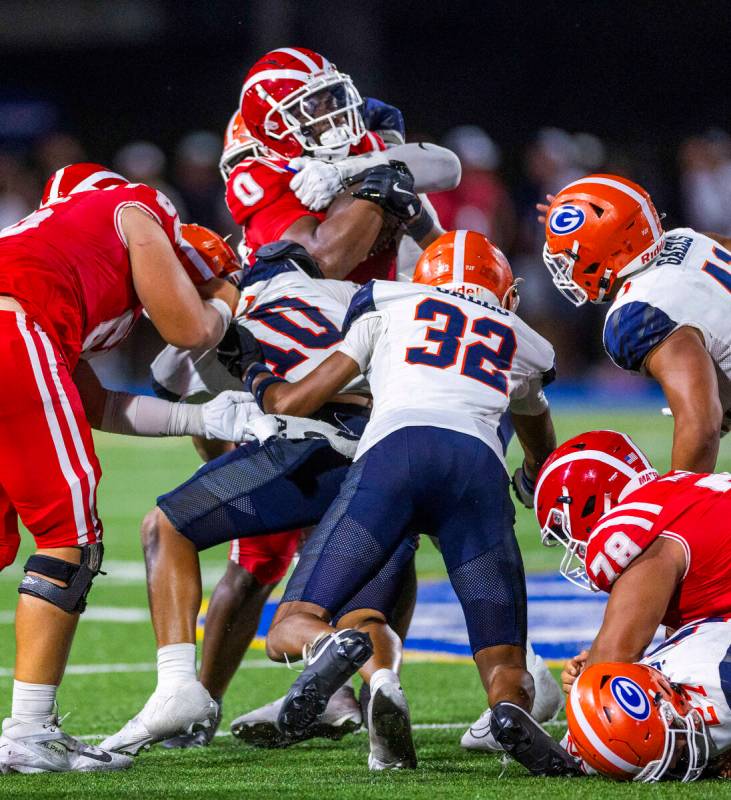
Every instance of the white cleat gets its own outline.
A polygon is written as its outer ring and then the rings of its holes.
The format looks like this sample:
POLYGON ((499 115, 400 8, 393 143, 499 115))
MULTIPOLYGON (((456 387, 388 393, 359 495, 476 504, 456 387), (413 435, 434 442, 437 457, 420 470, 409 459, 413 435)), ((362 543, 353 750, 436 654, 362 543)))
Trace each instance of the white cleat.
POLYGON ((148 749, 153 744, 179 734, 203 729, 215 723, 218 706, 203 685, 197 681, 171 688, 167 691, 155 690, 139 714, 129 721, 120 731, 104 740, 100 746, 110 751, 136 755, 143 749, 148 749))
MULTIPOLYGON (((531 716, 538 722, 542 724, 554 719, 564 704, 563 693, 542 658, 534 652, 532 646, 528 643, 526 658, 528 671, 534 679, 535 691, 535 697, 531 716)), ((462 736, 460 744, 464 749, 488 752, 502 752, 502 748, 495 740, 490 730, 491 710, 487 709, 480 716, 476 722, 472 724, 462 736)))
POLYGON ((296 739, 284 736, 277 727, 277 722, 284 696, 266 705, 240 716, 231 723, 231 731, 234 736, 249 745, 268 748, 286 747, 297 742, 313 738, 325 738, 337 741, 361 728, 362 722, 362 715, 352 687, 346 684, 335 692, 330 699, 325 711, 319 721, 307 731, 304 737, 296 739))
POLYGON ((46 723, 24 723, 11 718, 5 719, 2 724, 2 734, 0 738, 0 773, 15 772, 29 774, 48 772, 70 772, 109 771, 129 768, 133 762, 129 756, 108 752, 98 747, 85 744, 63 732, 54 716, 46 723))
POLYGON ((383 683, 371 697, 368 710, 368 726, 370 749, 368 764, 370 770, 377 771, 396 769, 416 769, 417 759, 412 737, 408 703, 400 686, 394 683, 383 683))

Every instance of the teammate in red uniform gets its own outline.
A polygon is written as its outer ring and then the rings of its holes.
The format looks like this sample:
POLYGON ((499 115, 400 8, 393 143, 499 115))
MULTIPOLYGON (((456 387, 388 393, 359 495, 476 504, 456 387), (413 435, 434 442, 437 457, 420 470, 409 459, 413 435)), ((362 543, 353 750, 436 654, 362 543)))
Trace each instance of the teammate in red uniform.
POLYGON ((535 506, 544 545, 560 544, 567 549, 560 572, 574 583, 611 593, 602 626, 587 655, 586 662, 633 662, 639 660, 661 624, 673 630, 704 617, 730 617, 731 609, 731 477, 727 474, 699 474, 672 470, 661 478, 628 436, 610 431, 595 431, 575 437, 558 448, 542 468, 536 485, 535 506))
MULTIPOLYGON (((4 721, 0 747, 0 769, 24 772, 113 769, 129 766, 129 760, 87 746, 59 731, 55 713, 55 692, 61 680, 78 619, 102 560, 102 526, 96 511, 96 489, 101 475, 90 428, 144 435, 201 434, 228 438, 235 434, 231 413, 238 407, 230 395, 198 409, 104 390, 84 359, 122 341, 144 308, 165 341, 184 347, 212 346, 222 338, 238 299, 238 290, 216 277, 197 287, 209 300, 203 301, 179 261, 180 227, 176 211, 162 193, 143 185, 135 185, 99 166, 81 164, 59 170, 48 183, 41 208, 0 233, 0 365, 8 380, 0 399, 0 568, 13 562, 18 548, 18 515, 35 538, 37 550, 26 562, 16 616, 17 647, 12 716, 4 721)), ((196 705, 200 716, 211 713, 211 699, 203 689, 196 705)), ((190 653, 166 653, 178 669, 190 660, 190 653)))
MULTIPOLYGON (((273 240, 290 239, 302 244, 317 261, 325 276, 364 282, 372 278, 395 278, 395 239, 377 253, 372 253, 383 224, 383 212, 376 206, 360 200, 328 218, 325 210, 336 193, 369 168, 387 164, 390 159, 404 161, 414 175, 416 192, 448 190, 459 184, 460 162, 449 150, 428 144, 397 145, 387 150, 382 137, 366 129, 361 111, 363 101, 349 76, 339 72, 325 57, 305 48, 280 48, 266 54, 253 65, 245 80, 241 97, 241 116, 251 135, 262 144, 262 154, 237 163, 228 180, 226 198, 234 220, 244 228, 247 246, 253 250, 273 240)), ((406 224, 407 233, 425 246, 442 232, 423 206, 406 224)), ((383 124, 397 128, 401 118, 397 111, 389 107, 393 119, 383 124)))

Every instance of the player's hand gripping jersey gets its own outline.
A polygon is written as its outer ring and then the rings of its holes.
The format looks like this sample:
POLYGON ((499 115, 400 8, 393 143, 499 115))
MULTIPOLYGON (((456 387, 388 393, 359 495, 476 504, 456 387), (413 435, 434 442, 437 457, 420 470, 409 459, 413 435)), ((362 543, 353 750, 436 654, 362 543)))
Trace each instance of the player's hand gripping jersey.
MULTIPOLYGON (((359 287, 349 282, 311 277, 290 258, 271 261, 258 259, 252 268, 246 271, 241 289, 241 300, 236 316, 259 342, 267 365, 277 375, 291 381, 302 378, 328 357, 342 341, 341 330, 349 302, 359 287)), ((172 394, 184 398, 200 393, 215 394, 226 389, 241 388, 241 382, 234 379, 217 359, 215 349, 202 353, 192 353, 167 346, 151 366, 155 381, 172 394)), ((346 391, 368 393, 367 385, 361 377, 348 386, 346 391)))
POLYGON ((503 451, 497 433, 500 417, 509 408, 517 413, 538 414, 548 407, 541 388, 553 378, 554 353, 550 344, 510 311, 454 292, 417 284, 372 281, 360 289, 352 301, 343 328, 345 339, 340 349, 358 363, 368 379, 374 399, 374 409, 357 453, 356 458, 390 433, 407 426, 429 426, 457 431, 479 438, 491 447, 504 465, 503 451))
MULTIPOLYGON (((226 183, 226 201, 235 222, 242 226, 247 248, 255 251, 264 244, 279 240, 290 226, 303 216, 314 216, 321 222, 327 217, 327 210, 313 212, 301 203, 289 186, 294 173, 288 168, 289 160, 273 155, 244 159, 235 167, 226 183)), ((389 247, 363 261, 350 275, 350 279, 361 283, 373 278, 387 278, 395 276, 396 247, 389 247)), ((386 149, 383 140, 375 133, 367 132, 359 144, 351 148, 349 155, 353 156, 386 149)))
POLYGON ((630 278, 620 290, 606 317, 604 329, 604 344, 607 352, 614 362, 623 369, 640 372, 649 353, 678 328, 684 326, 695 328, 702 334, 705 346, 718 369, 720 399, 726 416, 726 429, 731 408, 731 254, 710 238, 689 228, 681 228, 668 231, 663 251, 648 269, 630 278))
POLYGON ((129 205, 141 209, 159 223, 173 244, 178 240, 180 223, 174 207, 162 193, 145 185, 130 184, 74 194, 39 208, 18 223, 0 231, 0 295, 7 294, 17 299, 29 315, 37 321, 63 353, 72 371, 80 355, 87 357, 116 345, 126 336, 143 310, 134 288, 127 245, 120 224, 120 212, 129 205))
POLYGON ((627 566, 659 537, 669 538, 682 544, 686 554, 686 573, 661 623, 674 629, 706 617, 731 618, 731 493, 731 473, 701 474, 676 471, 638 487, 636 481, 630 482, 620 497, 620 503, 602 516, 590 535, 585 556, 587 575, 597 587, 608 592, 617 578, 627 566))

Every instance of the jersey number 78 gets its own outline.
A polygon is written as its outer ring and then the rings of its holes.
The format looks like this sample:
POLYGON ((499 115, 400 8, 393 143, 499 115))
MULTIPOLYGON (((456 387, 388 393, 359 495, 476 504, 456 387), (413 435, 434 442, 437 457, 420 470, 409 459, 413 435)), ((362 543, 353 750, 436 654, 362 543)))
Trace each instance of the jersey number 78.
POLYGON ((427 327, 425 342, 436 344, 436 350, 425 347, 408 347, 404 358, 408 364, 431 366, 440 369, 450 369, 459 363, 459 372, 504 394, 508 394, 508 378, 506 373, 510 370, 517 346, 514 330, 487 316, 473 320, 470 329, 472 333, 484 338, 486 342, 474 342, 465 346, 462 340, 465 335, 468 318, 458 306, 441 300, 429 298, 419 303, 415 313, 415 320, 441 322, 440 327, 427 327), (492 365, 493 369, 487 368, 486 364, 492 365))

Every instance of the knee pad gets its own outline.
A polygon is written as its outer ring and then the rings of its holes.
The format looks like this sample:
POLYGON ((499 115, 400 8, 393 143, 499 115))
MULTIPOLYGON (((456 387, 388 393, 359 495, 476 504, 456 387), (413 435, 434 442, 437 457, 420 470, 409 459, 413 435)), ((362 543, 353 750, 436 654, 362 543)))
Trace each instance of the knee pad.
POLYGON ((17 590, 21 594, 28 594, 49 602, 67 613, 83 613, 86 607, 86 600, 95 576, 101 573, 100 569, 103 557, 103 543, 81 546, 81 559, 79 564, 73 564, 57 558, 43 555, 31 555, 24 566, 24 573, 33 572, 38 574, 32 575, 26 574, 17 590), (65 587, 54 584, 47 577, 67 583, 65 587))

